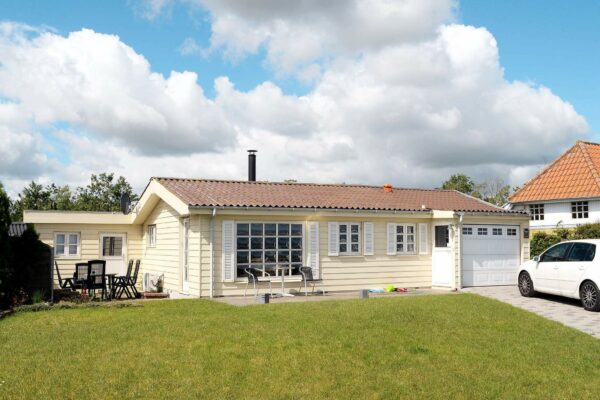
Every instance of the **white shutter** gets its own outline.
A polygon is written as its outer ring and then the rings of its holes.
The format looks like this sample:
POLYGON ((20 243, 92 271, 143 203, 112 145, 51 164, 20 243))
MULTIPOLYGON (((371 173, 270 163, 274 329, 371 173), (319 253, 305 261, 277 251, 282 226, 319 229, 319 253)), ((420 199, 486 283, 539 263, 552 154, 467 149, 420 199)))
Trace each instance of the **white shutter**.
POLYGON ((328 246, 328 256, 339 256, 339 247, 338 242, 339 238, 338 229, 338 222, 328 222, 328 239, 329 237, 328 246))
POLYGON ((374 240, 373 223, 371 222, 365 222, 364 225, 364 255, 374 255, 374 240))
POLYGON ((428 224, 424 223, 420 223, 419 226, 419 254, 428 254, 429 250, 428 237, 428 224))
POLYGON ((314 221, 315 222, 309 222, 309 241, 310 249, 308 266, 311 267, 313 274, 313 278, 318 279, 320 275, 319 254, 319 227, 318 222, 314 221))
POLYGON ((396 224, 394 223, 388 223, 387 226, 387 255, 396 255, 396 224))
POLYGON ((222 222, 222 270, 223 281, 228 282, 233 282, 235 278, 235 274, 234 267, 235 269, 234 254, 234 221, 227 220, 222 222))

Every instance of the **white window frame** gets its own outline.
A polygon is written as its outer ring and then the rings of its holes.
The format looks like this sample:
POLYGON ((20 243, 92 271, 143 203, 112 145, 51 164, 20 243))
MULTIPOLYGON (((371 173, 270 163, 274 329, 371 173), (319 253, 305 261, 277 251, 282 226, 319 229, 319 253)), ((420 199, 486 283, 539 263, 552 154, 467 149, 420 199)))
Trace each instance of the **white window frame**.
POLYGON ((361 236, 362 236, 362 224, 359 222, 338 222, 338 252, 339 256, 359 256, 363 253, 361 247, 363 244, 361 236), (350 239, 352 234, 358 235, 358 242, 352 242, 350 239), (354 225, 358 226, 358 233, 351 233, 351 227, 354 225), (350 250, 353 243, 358 245, 358 251, 354 252, 350 250), (341 243, 341 235, 345 234, 347 238, 345 243, 341 243), (346 244, 346 251, 342 252, 339 247, 343 244, 346 244), (346 228, 346 232, 342 233, 340 228, 343 226, 347 227, 346 228))
POLYGON ((462 230, 462 234, 465 235, 473 235, 473 231, 472 227, 463 227, 462 230))
POLYGON ((488 236, 488 228, 486 227, 478 227, 477 230, 477 236, 488 236))
POLYGON ((572 219, 588 219, 589 217, 589 202, 587 201, 574 201, 576 202, 571 202, 571 213, 572 219))
POLYGON ((417 239, 417 225, 413 223, 394 223, 395 229, 395 237, 396 255, 416 255, 418 250, 417 239), (409 234, 407 231, 409 226, 413 228, 413 234, 412 232, 413 239, 412 243, 407 242, 407 237, 409 234), (401 235, 403 238, 403 242, 402 242, 404 250, 399 252, 398 248, 398 244, 400 243, 397 238, 401 235), (408 251, 408 244, 413 244, 413 251, 408 251), (403 226, 402 233, 398 233, 398 226, 403 226))
POLYGON ((544 220, 544 211, 545 213, 544 203, 537 203, 535 204, 530 204, 529 206, 530 220, 534 220, 536 221, 540 220, 544 220))
POLYGON ((503 234, 503 229, 501 228, 493 227, 492 230, 492 236, 502 236, 503 234))
POLYGON ((156 224, 151 224, 147 226, 147 235, 148 239, 147 243, 147 247, 151 248, 155 248, 156 246, 156 238, 157 228, 156 224))
POLYGON ((54 256, 57 258, 80 258, 81 252, 81 236, 79 232, 54 232, 54 256), (72 235, 77 235, 77 254, 69 254, 68 249, 69 245, 68 238, 72 235), (59 235, 63 235, 65 237, 63 247, 63 252, 58 254, 57 238, 59 235))
MULTIPOLYGON (((240 277, 238 275, 238 265, 237 254, 238 250, 237 245, 238 239, 237 230, 237 226, 241 224, 277 224, 293 224, 302 225, 302 266, 306 265, 306 253, 308 244, 306 241, 307 232, 306 221, 289 221, 281 220, 267 221, 259 220, 261 221, 252 220, 250 221, 235 221, 233 228, 233 265, 234 281, 244 281, 248 278, 244 276, 240 277)), ((277 275, 272 275, 270 279, 279 281, 282 279, 277 270, 277 275)), ((284 279, 296 279, 301 275, 293 275, 287 274, 284 279)), ((267 278, 264 274, 264 269, 257 268, 257 270, 263 272, 263 276, 259 276, 259 278, 267 278)), ((251 253, 252 249, 243 249, 239 251, 247 251, 251 253)), ((279 250, 277 244, 276 248, 272 250, 276 252, 279 250)), ((291 246, 291 242, 289 251, 292 251, 291 246)), ((250 261, 248 264, 242 264, 245 265, 251 265, 250 261)), ((263 230, 263 239, 265 236, 263 230)), ((291 237, 291 231, 288 237, 291 237)), ((263 264, 272 264, 263 262, 263 264)), ((251 233, 251 225, 249 228, 251 233)), ((278 264, 277 260, 274 264, 278 264)), ((291 259, 289 264, 292 264, 291 259)))
POLYGON ((507 236, 517 236, 517 230, 518 232, 517 228, 507 228, 507 236))

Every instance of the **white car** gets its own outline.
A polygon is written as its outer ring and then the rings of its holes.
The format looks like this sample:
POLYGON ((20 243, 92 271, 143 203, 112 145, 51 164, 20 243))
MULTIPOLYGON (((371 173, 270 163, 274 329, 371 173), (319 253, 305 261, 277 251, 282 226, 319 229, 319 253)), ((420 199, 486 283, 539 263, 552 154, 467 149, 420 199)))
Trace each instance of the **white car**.
POLYGON ((600 284, 600 256, 597 256, 597 248, 600 249, 600 240, 589 239, 563 242, 548 248, 545 252, 520 266, 518 278, 518 286, 522 296, 531 297, 540 292, 580 299, 584 309, 591 311, 600 311, 600 292, 598 288, 600 284))

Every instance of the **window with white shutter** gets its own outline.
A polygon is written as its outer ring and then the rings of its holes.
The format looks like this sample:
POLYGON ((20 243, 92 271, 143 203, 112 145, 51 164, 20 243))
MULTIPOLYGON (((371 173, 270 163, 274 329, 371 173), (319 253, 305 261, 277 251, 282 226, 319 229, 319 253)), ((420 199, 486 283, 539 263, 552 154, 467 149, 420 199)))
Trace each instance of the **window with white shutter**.
POLYGON ((309 223, 309 239, 310 249, 308 266, 312 268, 313 276, 317 280, 320 276, 319 251, 319 227, 318 222, 314 221, 309 223))
POLYGON ((388 223, 388 255, 395 255, 400 254, 409 255, 416 254, 416 224, 406 224, 388 223))
POLYGON ((388 223, 387 226, 387 255, 396 255, 396 224, 392 223, 388 223))
POLYGON ((234 221, 227 220, 222 222, 222 267, 223 281, 228 282, 232 282, 235 278, 234 250, 234 221))
POLYGON ((428 254, 429 250, 428 239, 428 224, 424 223, 420 223, 419 226, 419 254, 428 254))
POLYGON ((370 255, 374 255, 374 226, 372 222, 365 222, 364 225, 364 254, 365 256, 370 255))
POLYGON ((328 222, 328 256, 338 256, 339 252, 338 239, 339 241, 338 232, 338 222, 328 222))

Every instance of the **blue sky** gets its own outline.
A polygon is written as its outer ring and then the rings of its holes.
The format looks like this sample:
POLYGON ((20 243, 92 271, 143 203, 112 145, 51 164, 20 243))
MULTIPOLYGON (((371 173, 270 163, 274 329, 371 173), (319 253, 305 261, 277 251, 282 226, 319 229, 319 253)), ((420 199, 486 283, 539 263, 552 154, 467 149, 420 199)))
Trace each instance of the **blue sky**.
POLYGON ((259 146, 259 159, 270 173, 264 178, 377 183, 384 178, 402 186, 434 186, 452 172, 463 172, 480 179, 500 178, 517 186, 579 138, 599 141, 600 44, 600 3, 588 1, 501 1, 461 0, 455 14, 450 0, 407 0, 416 14, 380 20, 378 15, 348 15, 349 2, 331 2, 328 9, 313 0, 277 8, 258 5, 250 10, 244 1, 172 0, 150 19, 147 6, 164 0, 98 1, 22 0, 0 2, 0 20, 50 30, 52 44, 6 38, 7 53, 0 56, 0 65, 11 65, 3 78, 0 67, 0 97, 17 109, 18 119, 31 121, 26 131, 16 121, 0 122, 7 129, 7 152, 14 158, 0 165, 0 177, 13 193, 30 179, 73 184, 85 181, 91 172, 102 172, 106 164, 82 161, 99 156, 92 153, 101 146, 114 171, 126 175, 138 187, 143 187, 149 175, 167 174, 231 178, 244 178, 243 149, 259 146), (129 46, 149 63, 151 71, 162 74, 165 82, 149 96, 130 81, 150 79, 142 70, 128 69, 129 57, 115 48, 116 43, 129 46), (72 104, 73 114, 50 89, 26 88, 28 82, 17 82, 19 71, 28 69, 45 81, 66 83, 62 89, 91 104, 72 104), (210 48, 211 37, 222 40, 206 55, 181 53, 182 43, 191 37, 201 48, 210 48), (104 65, 103 56, 108 53, 125 73, 114 75, 115 69, 94 70, 83 57, 99 57, 96 63, 104 65), (84 64, 73 76, 41 75, 80 61, 84 64), (102 96, 76 85, 90 78, 101 87, 115 85, 102 96), (171 71, 197 73, 197 81, 170 80, 171 71), (66 40, 69 33, 91 28, 94 34, 66 40), (123 105, 101 107, 104 100, 123 98, 123 105), (36 165, 25 169, 21 162, 36 153, 36 165), (168 104, 174 89, 178 94, 178 111, 168 104), (349 21, 357 21, 358 38, 346 27, 349 21), (296 157, 288 150, 302 147, 308 156, 296 157), (423 55, 424 65, 413 70, 411 63, 423 55), (39 56, 54 68, 38 69, 39 56), (118 35, 118 42, 107 41, 100 34, 118 35), (94 51, 82 52, 80 44, 87 41, 94 51), (242 48, 235 61, 225 53, 242 48), (321 48, 316 49, 310 33, 317 35, 321 48), (187 96, 196 90, 202 90, 205 97, 187 96), (23 49, 32 57, 16 60, 23 49), (449 19, 459 28, 443 29, 449 19), (199 110, 198 121, 184 121, 199 110), (464 86, 464 79, 473 80, 474 89, 464 86), (432 43, 444 48, 431 54, 432 43), (478 99, 478 92, 494 94, 478 99), (257 45, 248 40, 258 34, 257 45), (498 49, 488 41, 493 35, 498 49), (234 20, 233 30, 225 23, 234 20))

